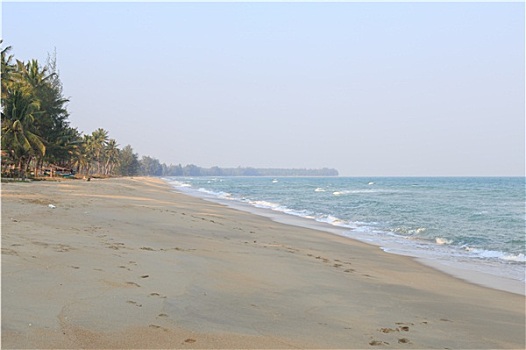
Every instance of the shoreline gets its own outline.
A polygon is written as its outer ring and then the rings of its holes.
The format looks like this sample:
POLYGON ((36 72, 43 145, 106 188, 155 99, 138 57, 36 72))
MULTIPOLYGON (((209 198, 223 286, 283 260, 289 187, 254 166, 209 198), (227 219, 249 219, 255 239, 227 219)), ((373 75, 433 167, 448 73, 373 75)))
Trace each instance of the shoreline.
POLYGON ((2 347, 7 348, 369 348, 524 348, 524 297, 468 283, 426 266, 408 257, 385 253, 374 246, 323 231, 289 225, 180 193, 163 180, 154 178, 121 178, 103 180, 24 184, 10 183, 2 185, 2 347))
MULTIPOLYGON (((282 212, 274 211, 270 209, 260 208, 241 202, 218 198, 211 195, 193 190, 189 191, 171 186, 173 190, 179 193, 219 204, 233 209, 242 211, 268 218, 278 223, 322 231, 330 234, 335 235, 366 244, 379 249, 386 254, 392 254, 409 257, 422 264, 430 267, 454 277, 476 285, 517 294, 522 296, 526 296, 526 287, 523 281, 518 280, 484 271, 478 270, 473 263, 465 263, 461 265, 453 265, 442 259, 435 259, 418 254, 414 252, 405 252, 401 249, 392 248, 386 249, 380 244, 373 242, 362 240, 360 238, 350 236, 347 232, 352 232, 353 230, 349 228, 341 228, 325 223, 298 216, 290 215, 282 212)), ((170 179, 162 179, 169 184, 170 179)))

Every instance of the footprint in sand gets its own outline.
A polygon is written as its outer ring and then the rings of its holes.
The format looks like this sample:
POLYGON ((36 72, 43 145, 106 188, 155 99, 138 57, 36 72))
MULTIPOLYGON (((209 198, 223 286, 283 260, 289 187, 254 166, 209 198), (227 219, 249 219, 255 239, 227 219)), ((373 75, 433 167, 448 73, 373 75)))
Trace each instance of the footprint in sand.
POLYGON ((130 300, 128 300, 127 303, 134 305, 138 307, 142 307, 142 304, 138 304, 137 302, 130 300))
POLYGON ((159 329, 164 331, 166 332, 170 331, 168 329, 157 325, 151 324, 150 323, 149 327, 155 329, 159 329))
POLYGON ((19 255, 17 251, 12 249, 6 248, 1 248, 1 254, 9 255, 13 255, 17 256, 19 255))
POLYGON ((157 293, 153 292, 155 293, 150 293, 149 296, 158 297, 165 299, 168 297, 166 296, 162 296, 158 293, 157 293))
POLYGON ((62 244, 58 244, 54 246, 54 251, 59 252, 70 252, 68 251, 75 249, 71 247, 72 246, 62 244))
POLYGON ((398 330, 399 329, 387 328, 382 328, 381 327, 380 332, 385 333, 397 332, 398 330))
POLYGON ((397 322, 396 325, 400 326, 397 328, 398 330, 408 332, 409 330, 409 326, 413 326, 414 324, 415 323, 411 323, 397 322))
POLYGON ((398 338, 398 343, 405 344, 409 344, 411 343, 409 339, 405 338, 400 338, 399 340, 398 338))
POLYGON ((386 342, 378 341, 376 340, 371 340, 373 341, 369 342, 369 345, 374 346, 390 345, 388 344, 390 343, 386 342))

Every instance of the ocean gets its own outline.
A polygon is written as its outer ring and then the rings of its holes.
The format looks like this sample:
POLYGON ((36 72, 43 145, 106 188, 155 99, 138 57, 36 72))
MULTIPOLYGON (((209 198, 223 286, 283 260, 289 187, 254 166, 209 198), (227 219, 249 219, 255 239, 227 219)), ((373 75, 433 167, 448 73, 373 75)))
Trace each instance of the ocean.
POLYGON ((525 178, 521 177, 435 177, 383 177, 369 178, 347 177, 286 177, 280 178, 258 177, 171 177, 166 179, 176 190, 225 204, 234 204, 248 209, 258 208, 280 214, 301 217, 314 222, 324 223, 338 229, 338 234, 376 245, 387 252, 421 258, 441 264, 524 282, 525 278, 525 223, 525 178))

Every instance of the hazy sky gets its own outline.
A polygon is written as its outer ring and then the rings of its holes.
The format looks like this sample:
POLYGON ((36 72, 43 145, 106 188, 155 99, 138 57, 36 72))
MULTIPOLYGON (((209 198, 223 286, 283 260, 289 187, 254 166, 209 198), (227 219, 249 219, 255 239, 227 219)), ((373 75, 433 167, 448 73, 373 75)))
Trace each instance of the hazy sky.
POLYGON ((58 66, 69 106, 71 124, 86 134, 102 126, 123 147, 129 143, 140 156, 151 155, 168 164, 233 167, 242 166, 264 167, 337 168, 341 175, 355 176, 424 175, 524 175, 525 163, 525 3, 120 3, 21 3, 3 2, 2 7, 2 37, 17 59, 37 58, 43 62, 56 47, 58 66))

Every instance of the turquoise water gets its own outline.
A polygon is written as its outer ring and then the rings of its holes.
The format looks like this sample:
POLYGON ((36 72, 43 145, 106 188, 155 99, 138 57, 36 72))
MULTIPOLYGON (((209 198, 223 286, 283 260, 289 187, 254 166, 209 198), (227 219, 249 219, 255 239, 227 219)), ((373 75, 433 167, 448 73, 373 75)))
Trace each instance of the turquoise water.
POLYGON ((379 245, 386 251, 462 264, 467 263, 481 270, 524 281, 525 253, 525 179, 520 177, 508 178, 349 178, 345 177, 309 178, 278 178, 256 177, 190 178, 179 177, 165 179, 177 189, 191 194, 227 202, 234 202, 327 223, 341 229, 342 235, 379 245))

